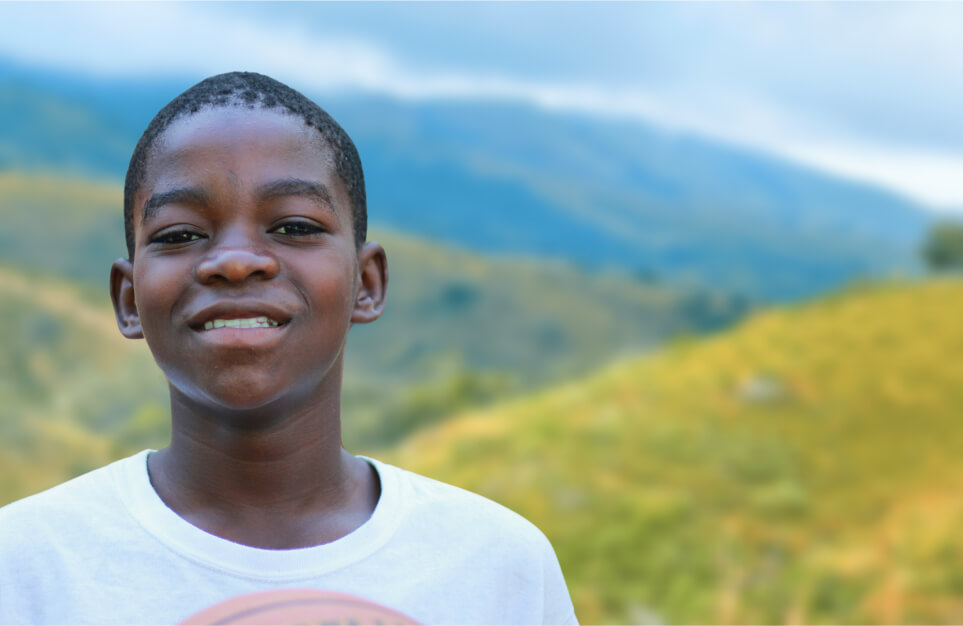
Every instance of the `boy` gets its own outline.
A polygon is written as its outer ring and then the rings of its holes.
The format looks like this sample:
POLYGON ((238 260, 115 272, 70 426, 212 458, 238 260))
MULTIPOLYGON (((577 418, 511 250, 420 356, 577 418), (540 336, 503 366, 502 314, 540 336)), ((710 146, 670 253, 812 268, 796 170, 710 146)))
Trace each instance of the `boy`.
POLYGON ((360 162, 351 140, 327 114, 301 94, 263 75, 234 72, 206 79, 173 100, 151 122, 134 151, 125 186, 124 210, 129 258, 114 262, 109 287, 121 333, 130 338, 144 338, 169 381, 173 437, 167 449, 142 452, 0 510, 0 623, 174 623, 225 599, 264 589, 315 588, 361 596, 424 623, 574 623, 575 617, 555 555, 544 536, 521 517, 483 498, 373 460, 352 456, 340 446, 340 391, 344 349, 351 324, 376 321, 383 309, 388 275, 385 251, 366 239, 365 190, 360 162))

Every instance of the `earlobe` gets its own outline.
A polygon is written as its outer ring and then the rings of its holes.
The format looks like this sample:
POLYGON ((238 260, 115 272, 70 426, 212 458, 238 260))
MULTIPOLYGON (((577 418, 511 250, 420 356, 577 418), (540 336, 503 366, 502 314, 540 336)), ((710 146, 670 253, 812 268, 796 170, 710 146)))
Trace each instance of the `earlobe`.
POLYGON ((381 245, 376 242, 370 241, 364 244, 358 254, 360 280, 360 284, 351 319, 352 323, 369 323, 378 319, 384 310, 385 298, 388 281, 388 273, 386 253, 381 245))
POLYGON ((134 296, 132 263, 128 260, 119 258, 112 264, 110 274, 110 293, 119 329, 124 336, 130 339, 143 338, 141 326, 134 296))

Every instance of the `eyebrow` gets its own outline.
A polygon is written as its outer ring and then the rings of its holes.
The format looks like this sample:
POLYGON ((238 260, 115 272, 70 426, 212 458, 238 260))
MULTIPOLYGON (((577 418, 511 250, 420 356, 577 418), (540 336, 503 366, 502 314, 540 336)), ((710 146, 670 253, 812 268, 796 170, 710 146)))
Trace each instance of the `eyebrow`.
POLYGON ((312 199, 327 209, 333 209, 330 192, 326 186, 317 182, 300 179, 291 178, 271 182, 257 188, 256 193, 261 200, 284 196, 304 196, 312 199))
MULTIPOLYGON (((332 210, 331 196, 326 186, 320 183, 301 179, 292 178, 274 181, 261 186, 256 189, 256 194, 260 200, 286 196, 301 196, 311 198, 324 208, 332 210)), ((185 187, 153 194, 145 203, 143 209, 143 221, 146 222, 156 216, 157 211, 161 206, 180 203, 189 204, 208 204, 209 196, 203 189, 195 187, 185 187)))
POLYGON ((143 209, 143 222, 147 222, 156 215, 158 208, 168 204, 184 203, 191 204, 206 204, 208 200, 208 194, 199 188, 193 187, 184 187, 153 194, 145 203, 143 209))

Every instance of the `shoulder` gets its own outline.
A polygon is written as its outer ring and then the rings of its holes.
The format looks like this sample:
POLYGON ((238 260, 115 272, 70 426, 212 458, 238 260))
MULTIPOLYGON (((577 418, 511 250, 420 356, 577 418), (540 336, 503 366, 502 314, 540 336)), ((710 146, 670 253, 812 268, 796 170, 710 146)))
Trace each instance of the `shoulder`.
POLYGON ((56 584, 56 579, 72 569, 68 566, 78 562, 95 563, 98 548, 102 549, 116 524, 116 519, 123 514, 118 499, 114 494, 111 466, 106 466, 47 490, 12 503, 0 509, 0 623, 37 621, 36 616, 46 608, 39 602, 48 597, 49 587, 56 584))
POLYGON ((122 508, 116 485, 117 476, 128 465, 143 457, 145 452, 97 469, 39 493, 14 502, 0 508, 0 548, 6 543, 5 538, 32 536, 63 530, 75 535, 82 531, 85 526, 104 523, 111 512, 119 513, 122 508))
POLYGON ((554 554, 547 538, 535 525, 514 511, 479 494, 369 458, 381 476, 384 495, 390 506, 397 509, 405 524, 420 528, 426 537, 434 537, 439 541, 452 536, 457 537, 459 542, 487 546, 497 545, 499 549, 511 551, 520 556, 527 556, 536 561, 542 560, 546 549, 554 554))
POLYGON ((425 564, 424 571, 434 572, 442 579, 458 581, 457 587, 472 590, 474 599, 488 597, 492 606, 496 605, 506 612, 482 621, 492 622, 576 623, 570 597, 555 553, 547 537, 531 522, 502 505, 475 493, 371 459, 382 479, 382 493, 385 505, 400 521, 394 537, 395 554, 425 564))

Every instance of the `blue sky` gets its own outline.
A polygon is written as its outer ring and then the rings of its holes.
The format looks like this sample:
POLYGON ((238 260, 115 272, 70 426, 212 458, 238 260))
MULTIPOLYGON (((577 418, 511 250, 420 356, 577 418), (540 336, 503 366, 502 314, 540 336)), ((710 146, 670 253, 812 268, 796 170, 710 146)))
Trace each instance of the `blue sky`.
POLYGON ((221 71, 244 69, 266 72, 305 91, 361 90, 414 99, 464 98, 525 101, 537 106, 654 123, 762 150, 844 176, 869 181, 904 194, 937 210, 963 210, 963 3, 459 3, 222 3, 179 4, 0 3, 0 57, 94 75, 174 75, 200 78, 221 71))

